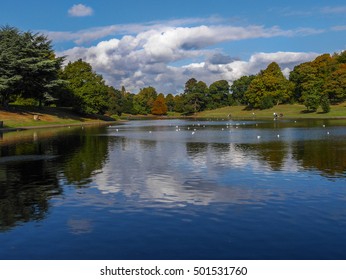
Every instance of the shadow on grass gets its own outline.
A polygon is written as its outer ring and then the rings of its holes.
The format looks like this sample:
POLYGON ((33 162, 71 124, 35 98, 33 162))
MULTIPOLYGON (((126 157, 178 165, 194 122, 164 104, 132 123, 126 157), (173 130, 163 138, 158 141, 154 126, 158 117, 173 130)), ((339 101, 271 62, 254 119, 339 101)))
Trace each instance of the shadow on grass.
POLYGON ((306 109, 299 112, 302 114, 309 114, 316 113, 316 111, 312 110, 311 110, 306 109))
POLYGON ((312 114, 314 113, 320 115, 326 114, 329 112, 322 112, 324 111, 316 112, 318 111, 309 110, 305 109, 307 110, 303 110, 299 113, 304 114, 312 114))
POLYGON ((250 111, 254 110, 254 108, 250 106, 247 106, 243 108, 242 111, 250 111))

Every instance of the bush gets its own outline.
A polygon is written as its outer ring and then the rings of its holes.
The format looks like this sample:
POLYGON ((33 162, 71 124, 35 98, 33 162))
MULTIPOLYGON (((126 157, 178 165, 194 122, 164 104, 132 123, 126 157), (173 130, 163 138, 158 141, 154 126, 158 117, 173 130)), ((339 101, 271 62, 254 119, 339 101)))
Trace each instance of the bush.
POLYGON ((321 99, 321 106, 324 113, 326 113, 330 112, 330 102, 327 96, 323 96, 321 99))
POLYGON ((304 104, 309 111, 316 112, 320 104, 320 97, 317 95, 311 95, 313 94, 309 95, 305 98, 304 104))
POLYGON ((37 106, 39 105, 38 101, 33 98, 29 98, 17 97, 17 99, 11 104, 15 105, 30 106, 37 106))

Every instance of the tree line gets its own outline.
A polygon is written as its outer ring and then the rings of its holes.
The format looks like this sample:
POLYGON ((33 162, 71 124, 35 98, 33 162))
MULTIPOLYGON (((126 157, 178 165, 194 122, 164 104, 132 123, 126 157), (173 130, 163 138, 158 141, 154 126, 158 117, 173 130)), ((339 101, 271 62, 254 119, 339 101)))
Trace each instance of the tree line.
POLYGON ((6 108, 10 103, 21 104, 73 107, 79 113, 120 115, 124 113, 131 114, 145 114, 164 115, 170 112, 176 112, 187 115, 206 110, 235 105, 243 105, 250 109, 267 109, 279 104, 290 103, 303 103, 309 111, 315 111, 321 106, 324 112, 328 112, 331 104, 346 101, 346 51, 340 53, 319 55, 315 60, 297 65, 290 73, 288 79, 284 76, 279 66, 275 61, 271 63, 256 75, 244 76, 230 84, 225 80, 218 80, 208 86, 205 82, 190 78, 185 84, 183 92, 177 95, 158 93, 154 87, 150 86, 143 88, 136 94, 128 92, 124 87, 117 89, 106 84, 102 76, 96 73, 90 64, 82 60, 71 62, 63 66, 65 58, 56 56, 53 50, 51 42, 47 37, 39 33, 23 32, 14 27, 6 26, 0 28, 0 97, 1 107, 6 108))

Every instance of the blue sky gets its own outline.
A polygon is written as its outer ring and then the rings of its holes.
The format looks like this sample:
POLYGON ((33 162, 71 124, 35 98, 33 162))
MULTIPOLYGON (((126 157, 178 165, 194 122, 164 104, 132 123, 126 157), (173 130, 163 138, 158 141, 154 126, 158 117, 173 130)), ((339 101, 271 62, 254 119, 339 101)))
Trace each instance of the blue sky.
POLYGON ((314 59, 318 54, 338 52, 346 49, 346 3, 342 1, 280 1, 184 0, 166 1, 150 0, 144 1, 134 0, 46 1, 41 0, 25 1, 12 0, 2 3, 0 13, 0 25, 11 25, 23 30, 29 30, 46 34, 52 41, 56 54, 66 56, 67 61, 81 58, 92 64, 94 70, 103 75, 107 83, 119 88, 123 85, 129 90, 136 93, 139 89, 148 86, 154 86, 158 91, 166 93, 176 93, 181 91, 186 81, 192 76, 209 84, 215 80, 225 79, 230 82, 244 75, 255 74, 274 60, 279 63, 285 75, 296 65, 305 61, 314 59))

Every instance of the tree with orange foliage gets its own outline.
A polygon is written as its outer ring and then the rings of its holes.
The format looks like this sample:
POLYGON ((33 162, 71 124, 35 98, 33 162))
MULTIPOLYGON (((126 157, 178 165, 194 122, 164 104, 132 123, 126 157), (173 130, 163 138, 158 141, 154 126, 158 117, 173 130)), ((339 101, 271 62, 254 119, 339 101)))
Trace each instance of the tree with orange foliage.
POLYGON ((159 94, 157 98, 155 100, 153 104, 152 111, 151 109, 152 114, 157 115, 163 115, 167 114, 167 110, 168 110, 165 99, 163 94, 159 94))

